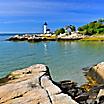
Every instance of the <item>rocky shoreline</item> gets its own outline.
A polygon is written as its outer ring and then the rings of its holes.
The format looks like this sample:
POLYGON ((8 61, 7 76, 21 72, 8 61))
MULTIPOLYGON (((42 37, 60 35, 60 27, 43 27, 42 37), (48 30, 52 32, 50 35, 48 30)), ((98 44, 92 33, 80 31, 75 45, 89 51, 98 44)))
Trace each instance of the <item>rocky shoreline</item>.
POLYGON ((30 35, 28 34, 20 35, 16 35, 8 38, 8 39, 5 40, 10 41, 23 41, 34 42, 49 41, 72 41, 76 40, 87 41, 104 41, 104 37, 102 34, 101 36, 99 35, 100 36, 94 35, 92 36, 84 35, 76 33, 72 33, 71 35, 66 35, 66 33, 63 37, 63 33, 61 37, 61 33, 59 36, 56 36, 55 34, 51 35, 53 34, 39 34, 41 35, 37 34, 30 35))
POLYGON ((80 86, 77 86, 77 83, 70 80, 68 80, 57 82, 53 81, 50 74, 49 69, 46 65, 40 64, 34 65, 27 68, 25 68, 21 70, 17 70, 13 72, 12 72, 4 78, 0 79, 0 104, 104 104, 104 62, 102 62, 91 67, 83 68, 83 70, 84 74, 88 81, 84 84, 80 86))
POLYGON ((11 41, 23 41, 34 42, 47 41, 51 41, 64 40, 79 40, 84 38, 85 36, 77 34, 75 35, 73 35, 61 37, 54 35, 49 36, 51 35, 48 36, 47 34, 38 35, 34 34, 34 35, 25 34, 23 35, 17 35, 13 36, 6 40, 11 41))

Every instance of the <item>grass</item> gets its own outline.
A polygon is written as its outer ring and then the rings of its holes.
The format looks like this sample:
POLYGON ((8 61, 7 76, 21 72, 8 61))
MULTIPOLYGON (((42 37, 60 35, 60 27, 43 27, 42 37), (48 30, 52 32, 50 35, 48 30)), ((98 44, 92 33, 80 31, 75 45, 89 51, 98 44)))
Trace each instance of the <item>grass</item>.
POLYGON ((104 41, 104 37, 96 36, 92 36, 94 37, 87 37, 80 40, 87 41, 104 41))
POLYGON ((46 39, 47 40, 56 40, 57 38, 58 37, 53 35, 51 36, 47 36, 43 35, 42 37, 46 39))

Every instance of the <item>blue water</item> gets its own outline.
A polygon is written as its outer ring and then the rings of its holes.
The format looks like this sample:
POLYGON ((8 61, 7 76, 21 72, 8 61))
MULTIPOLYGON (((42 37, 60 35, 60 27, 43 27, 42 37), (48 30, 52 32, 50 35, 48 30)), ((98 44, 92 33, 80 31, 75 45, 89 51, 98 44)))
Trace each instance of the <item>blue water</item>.
POLYGON ((95 42, 93 41, 79 41, 67 42, 69 41, 63 42, 59 42, 55 41, 49 42, 44 42, 30 43, 25 41, 23 42, 17 42, 5 41, 6 38, 8 38, 8 35, 3 35, 5 36, 0 36, 0 77, 3 77, 12 71, 15 70, 30 66, 31 65, 40 63, 48 65, 53 79, 57 81, 62 80, 68 79, 71 80, 79 82, 77 83, 82 83, 85 81, 84 78, 83 74, 81 70, 84 66, 85 67, 104 61, 104 42, 98 42, 100 41, 95 42))

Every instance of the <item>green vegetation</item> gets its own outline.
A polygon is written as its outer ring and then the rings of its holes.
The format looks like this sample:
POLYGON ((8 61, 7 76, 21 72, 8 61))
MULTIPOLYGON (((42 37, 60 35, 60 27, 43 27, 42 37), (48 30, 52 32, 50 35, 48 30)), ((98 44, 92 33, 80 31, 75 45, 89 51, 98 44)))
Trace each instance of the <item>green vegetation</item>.
POLYGON ((59 28, 61 29, 57 29, 55 32, 56 35, 59 35, 61 32, 61 34, 65 33, 65 29, 63 28, 59 28))
POLYGON ((80 40, 89 41, 104 41, 104 37, 94 36, 92 37, 87 37, 80 40))
POLYGON ((90 22, 90 23, 85 25, 78 28, 79 33, 86 35, 96 35, 101 34, 99 35, 104 34, 104 19, 100 19, 97 21, 90 22))
POLYGON ((76 27, 74 25, 70 25, 71 32, 72 32, 76 31, 76 27))
POLYGON ((57 29, 55 32, 56 35, 59 35, 61 33, 62 34, 66 32, 67 30, 68 33, 76 31, 76 27, 73 25, 68 25, 70 26, 66 26, 64 30, 64 28, 57 29))

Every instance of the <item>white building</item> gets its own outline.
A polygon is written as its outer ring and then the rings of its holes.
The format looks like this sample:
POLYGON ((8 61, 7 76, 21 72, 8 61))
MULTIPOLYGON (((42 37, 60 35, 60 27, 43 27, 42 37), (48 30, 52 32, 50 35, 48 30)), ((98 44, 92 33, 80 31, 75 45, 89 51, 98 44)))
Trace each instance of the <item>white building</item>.
POLYGON ((47 23, 45 22, 43 27, 43 31, 45 35, 47 32, 47 23))
POLYGON ((43 33, 45 34, 49 34, 50 33, 50 29, 47 28, 48 26, 46 22, 45 21, 43 28, 43 33))
POLYGON ((50 33, 50 29, 47 29, 46 32, 48 35, 50 33))

